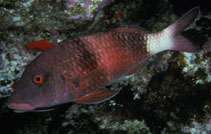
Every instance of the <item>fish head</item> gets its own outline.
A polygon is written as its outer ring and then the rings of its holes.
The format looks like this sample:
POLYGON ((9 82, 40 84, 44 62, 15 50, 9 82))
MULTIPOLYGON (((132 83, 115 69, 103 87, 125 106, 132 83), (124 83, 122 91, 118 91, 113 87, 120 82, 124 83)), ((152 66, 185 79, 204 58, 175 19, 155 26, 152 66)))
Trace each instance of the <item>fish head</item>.
POLYGON ((34 61, 26 67, 26 68, 14 91, 10 97, 9 98, 8 102, 8 106, 10 109, 22 111, 32 111, 38 108, 44 108, 53 106, 59 103, 63 100, 59 98, 58 91, 55 89, 60 89, 64 87, 64 83, 63 85, 61 77, 57 77, 57 73, 54 72, 53 69, 54 68, 52 64, 48 64, 49 62, 41 60, 41 58, 38 58, 38 59, 34 61))

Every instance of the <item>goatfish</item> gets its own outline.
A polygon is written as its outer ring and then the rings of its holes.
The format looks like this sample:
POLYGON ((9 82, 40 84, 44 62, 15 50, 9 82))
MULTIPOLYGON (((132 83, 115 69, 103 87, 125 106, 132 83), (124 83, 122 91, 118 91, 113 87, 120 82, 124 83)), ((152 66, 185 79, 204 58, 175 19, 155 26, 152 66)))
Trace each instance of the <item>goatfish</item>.
POLYGON ((65 103, 72 102, 87 104, 97 104, 108 100, 117 95, 119 91, 110 90, 105 87, 107 84, 117 80, 124 76, 127 76, 136 73, 143 65, 147 59, 151 56, 166 50, 180 51, 185 52, 196 53, 198 50, 193 46, 191 42, 180 34, 188 25, 192 23, 199 13, 200 7, 194 7, 173 23, 161 31, 154 33, 147 33, 136 27, 122 27, 116 28, 104 33, 97 33, 78 36, 55 44, 42 53, 27 66, 20 79, 13 93, 9 98, 8 103, 8 108, 18 111, 31 111, 42 108, 46 108, 65 103))

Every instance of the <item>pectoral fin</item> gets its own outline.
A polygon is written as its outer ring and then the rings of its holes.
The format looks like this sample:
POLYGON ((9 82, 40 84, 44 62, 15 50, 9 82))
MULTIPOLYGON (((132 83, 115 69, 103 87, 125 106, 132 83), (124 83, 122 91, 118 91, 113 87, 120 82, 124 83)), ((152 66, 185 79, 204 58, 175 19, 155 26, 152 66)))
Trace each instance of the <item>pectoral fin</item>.
POLYGON ((108 89, 104 88, 95 88, 97 89, 93 90, 85 95, 83 96, 78 97, 73 100, 76 102, 86 104, 97 104, 105 101, 115 96, 118 92, 119 91, 112 91, 108 89))

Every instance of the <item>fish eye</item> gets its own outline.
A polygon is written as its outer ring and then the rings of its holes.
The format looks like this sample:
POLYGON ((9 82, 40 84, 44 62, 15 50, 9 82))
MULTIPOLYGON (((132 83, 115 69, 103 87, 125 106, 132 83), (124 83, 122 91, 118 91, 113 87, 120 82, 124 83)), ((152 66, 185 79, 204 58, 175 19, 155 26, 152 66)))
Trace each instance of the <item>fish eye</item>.
POLYGON ((33 82, 36 84, 42 84, 44 80, 44 76, 41 74, 37 74, 33 76, 33 82))

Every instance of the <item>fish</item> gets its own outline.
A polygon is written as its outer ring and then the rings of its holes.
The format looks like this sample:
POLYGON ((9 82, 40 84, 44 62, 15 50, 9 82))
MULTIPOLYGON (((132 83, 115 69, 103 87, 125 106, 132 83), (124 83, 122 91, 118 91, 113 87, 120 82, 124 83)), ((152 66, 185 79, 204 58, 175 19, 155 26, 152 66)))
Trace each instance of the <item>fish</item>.
POLYGON ((193 53, 199 52, 190 41, 181 35, 181 33, 187 26, 193 22, 198 15, 201 7, 194 7, 173 23, 162 30, 155 33, 147 33, 140 28, 127 26, 118 27, 103 33, 98 33, 82 35, 71 38, 55 44, 43 52, 29 64, 26 67, 14 91, 8 100, 8 108, 9 108, 15 111, 22 111, 27 112, 42 108, 47 108, 66 103, 97 104, 110 99, 118 94, 120 90, 111 90, 106 88, 106 85, 120 79, 125 76, 129 76, 139 71, 147 60, 152 56, 164 51, 179 51, 193 53))

